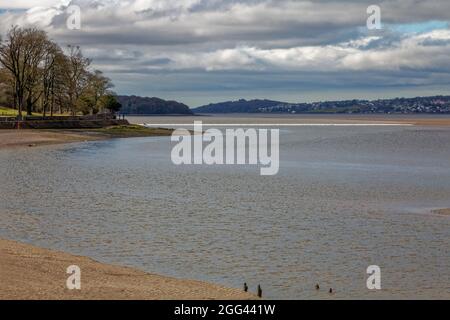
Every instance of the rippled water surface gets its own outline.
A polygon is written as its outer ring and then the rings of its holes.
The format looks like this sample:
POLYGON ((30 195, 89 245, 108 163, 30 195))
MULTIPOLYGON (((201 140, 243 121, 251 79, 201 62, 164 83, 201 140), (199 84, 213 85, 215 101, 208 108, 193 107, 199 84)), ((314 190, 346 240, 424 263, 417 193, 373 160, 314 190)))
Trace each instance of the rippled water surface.
POLYGON ((260 283, 267 298, 330 298, 324 290, 318 292, 313 288, 317 282, 324 288, 335 287, 335 298, 450 298, 449 246, 450 242, 450 217, 431 213, 434 208, 450 208, 450 130, 442 128, 406 127, 304 127, 281 129, 280 138, 281 167, 278 176, 262 178, 257 167, 226 166, 222 167, 192 166, 173 166, 170 160, 171 143, 169 137, 124 139, 37 148, 0 150, 0 236, 90 257, 105 262, 138 267, 147 271, 180 277, 210 281, 239 288, 246 281, 253 290, 260 283), (374 263, 382 268, 382 292, 369 292, 366 288, 366 268, 374 263))

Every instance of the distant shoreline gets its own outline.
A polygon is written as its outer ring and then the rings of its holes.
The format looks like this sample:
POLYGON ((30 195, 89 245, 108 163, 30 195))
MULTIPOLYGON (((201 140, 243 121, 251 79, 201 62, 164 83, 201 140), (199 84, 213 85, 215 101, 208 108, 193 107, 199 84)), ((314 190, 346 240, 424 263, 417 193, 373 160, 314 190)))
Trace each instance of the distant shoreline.
POLYGON ((179 279, 148 273, 131 268, 111 265, 98 262, 86 257, 76 256, 61 252, 54 251, 12 241, 0 239, 0 281, 1 285, 0 300, 140 300, 250 300, 257 299, 256 296, 239 289, 228 288, 221 286, 200 281, 179 279), (70 265, 77 265, 81 270, 81 290, 67 290, 66 281, 70 275, 65 272, 70 265))
POLYGON ((282 114, 248 113, 238 113, 220 114, 204 113, 206 114, 190 115, 179 117, 170 117, 162 115, 144 116, 129 116, 128 121, 135 124, 143 124, 145 118, 149 118, 152 125, 165 124, 169 123, 177 124, 179 119, 182 124, 195 121, 203 121, 205 125, 212 123, 227 123, 231 120, 233 124, 238 119, 238 123, 271 124, 283 123, 288 124, 298 123, 303 124, 313 124, 317 123, 330 124, 353 124, 357 123, 366 124, 391 124, 423 126, 441 126, 445 127, 450 126, 450 115, 415 115, 359 115, 337 114, 330 115, 320 114, 294 114, 296 115, 282 114))
POLYGON ((205 114, 120 114, 122 117, 122 115, 126 117, 130 116, 131 117, 183 117, 202 116, 214 116, 214 114, 209 115, 205 114))

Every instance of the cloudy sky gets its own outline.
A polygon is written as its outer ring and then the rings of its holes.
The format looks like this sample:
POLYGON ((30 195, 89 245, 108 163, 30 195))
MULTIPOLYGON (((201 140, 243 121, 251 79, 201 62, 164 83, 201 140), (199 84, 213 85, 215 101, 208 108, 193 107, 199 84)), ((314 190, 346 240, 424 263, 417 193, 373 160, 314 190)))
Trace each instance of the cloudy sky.
POLYGON ((450 94, 450 1, 446 0, 320 0, 314 1, 292 0, 37 0, 0 0, 0 33, 4 34, 12 25, 37 25, 47 30, 52 38, 62 45, 73 44, 81 46, 85 55, 93 59, 95 67, 102 70, 113 79, 118 93, 145 95, 178 100, 194 107, 205 103, 244 98, 268 98, 294 102, 355 98, 369 98, 442 94, 450 94), (380 5, 383 25, 381 30, 368 30, 366 26, 368 5, 380 5), (81 7, 81 30, 71 30, 65 25, 68 17, 67 8, 70 4, 81 7))

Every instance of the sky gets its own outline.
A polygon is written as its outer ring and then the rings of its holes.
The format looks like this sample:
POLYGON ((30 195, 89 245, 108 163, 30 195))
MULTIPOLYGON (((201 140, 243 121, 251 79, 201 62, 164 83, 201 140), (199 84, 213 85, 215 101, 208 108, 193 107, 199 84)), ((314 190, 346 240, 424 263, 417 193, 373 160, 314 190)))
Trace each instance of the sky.
POLYGON ((227 100, 262 98, 291 102, 304 102, 360 98, 370 99, 442 94, 450 94, 450 1, 446 0, 315 0, 120 0, 0 0, 0 33, 4 36, 12 25, 40 27, 47 31, 51 38, 63 46, 80 45, 85 55, 93 59, 93 67, 103 71, 114 81, 117 94, 152 96, 184 102, 192 107, 227 100), (367 7, 377 4, 381 10, 381 30, 367 29, 367 7), (79 5, 81 26, 78 31, 67 28, 68 6, 79 5))

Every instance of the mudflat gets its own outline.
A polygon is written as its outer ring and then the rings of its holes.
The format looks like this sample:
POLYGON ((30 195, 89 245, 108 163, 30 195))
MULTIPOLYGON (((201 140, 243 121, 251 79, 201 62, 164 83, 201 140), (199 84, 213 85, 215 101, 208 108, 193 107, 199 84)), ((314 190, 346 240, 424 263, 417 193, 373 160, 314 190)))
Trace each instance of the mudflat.
POLYGON ((97 129, 83 129, 61 130, 44 130, 34 129, 12 130, 0 130, 0 149, 4 148, 19 147, 34 147, 44 145, 60 144, 76 142, 93 141, 114 138, 147 137, 162 136, 170 136, 174 130, 159 128, 147 128, 135 125, 127 125, 125 126, 116 126, 97 129))
POLYGON ((432 213, 448 216, 450 216, 450 208, 447 208, 443 209, 439 209, 431 211, 434 212, 432 213))
POLYGON ((81 132, 80 133, 68 131, 57 131, 35 130, 0 130, 0 148, 17 147, 27 146, 31 147, 43 145, 47 145, 65 143, 97 140, 101 139, 105 139, 105 136, 99 135, 89 134, 81 132))

